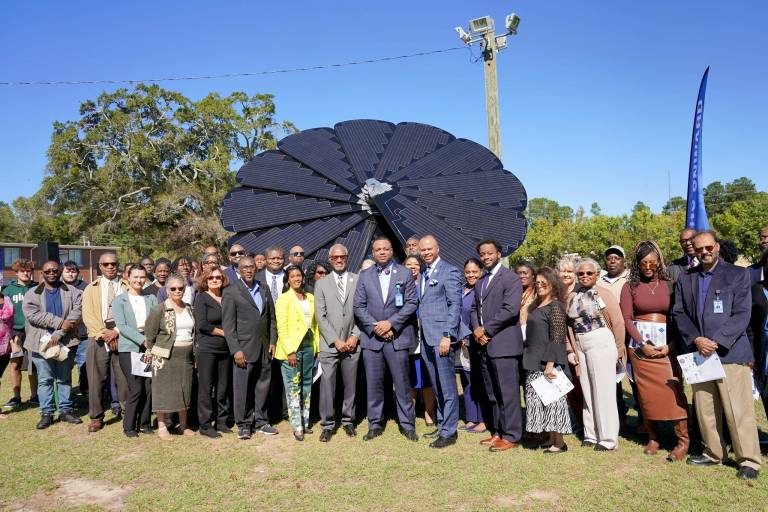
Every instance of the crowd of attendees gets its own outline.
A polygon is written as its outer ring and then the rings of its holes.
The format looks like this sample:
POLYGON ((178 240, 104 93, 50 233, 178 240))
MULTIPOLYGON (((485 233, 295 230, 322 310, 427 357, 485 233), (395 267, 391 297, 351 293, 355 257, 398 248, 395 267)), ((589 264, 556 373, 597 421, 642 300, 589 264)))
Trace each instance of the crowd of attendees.
POLYGON ((735 265, 733 247, 710 231, 683 230, 680 235, 681 257, 668 263, 653 240, 640 241, 629 255, 616 244, 603 251, 602 260, 565 254, 553 268, 523 261, 511 270, 504 267, 499 243, 488 239, 477 244, 477 254, 460 269, 441 259, 439 241, 432 235, 407 240, 403 264, 395 262, 392 241, 380 235, 373 240, 370 257, 360 269, 347 269, 348 249, 339 243, 330 248, 328 262, 306 262, 303 247, 273 248, 251 255, 239 244, 230 246, 226 261, 212 245, 201 258, 151 259, 121 265, 115 253, 104 253, 99 260, 99 277, 89 284, 82 280, 76 262, 44 261, 39 284, 33 281, 33 263, 23 258, 12 263, 17 277, 0 293, 0 377, 9 368, 12 395, 0 416, 5 421, 21 408, 22 371, 27 371, 31 396, 27 404, 40 408, 39 430, 56 422, 82 424, 74 402, 87 399, 89 433, 104 429, 106 412, 121 420, 125 436, 154 435, 169 442, 180 436, 236 434, 243 441, 256 434, 277 435, 274 424, 287 418, 295 440, 302 441, 319 425, 319 441, 329 442, 339 429, 352 438, 363 415, 368 419, 367 442, 381 435, 390 416, 406 439, 416 442, 416 404, 421 404, 430 448, 445 448, 455 443, 459 432, 478 435, 478 444, 495 453, 515 449, 526 441, 553 455, 568 452, 567 435, 579 434, 581 447, 607 453, 618 449, 628 410, 620 378, 626 373, 639 420, 636 431, 648 439, 642 451, 650 456, 662 450, 661 422, 669 422, 676 439, 665 458, 701 467, 728 462, 730 445, 740 478, 756 478, 762 463, 753 399, 759 395, 768 410, 768 280, 768 227, 760 231, 761 260, 746 269, 735 265), (677 354, 719 355, 726 378, 692 385, 693 404, 688 404, 677 354), (572 381, 573 390, 556 400, 544 402, 534 387, 535 381, 564 379, 572 381), (692 434, 701 441, 702 453, 689 454, 692 434), (661 343, 645 334, 650 328, 664 333, 661 343))

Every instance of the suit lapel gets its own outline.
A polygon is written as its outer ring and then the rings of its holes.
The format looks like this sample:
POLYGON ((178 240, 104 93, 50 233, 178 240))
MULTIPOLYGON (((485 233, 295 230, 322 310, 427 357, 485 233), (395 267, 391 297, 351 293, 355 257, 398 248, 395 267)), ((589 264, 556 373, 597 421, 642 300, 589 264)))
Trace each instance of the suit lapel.
POLYGON ((390 274, 389 286, 388 290, 387 301, 393 300, 395 291, 395 286, 398 278, 400 274, 397 269, 396 265, 393 265, 390 274))
MULTIPOLYGON (((498 280, 501 274, 505 269, 501 266, 497 272, 486 286, 481 298, 485 299, 492 288, 498 280)), ((490 274, 484 278, 486 279, 490 278, 490 274)))
MULTIPOLYGON (((240 290, 241 294, 246 301, 254 307, 258 312, 258 308, 245 283, 241 282, 240 290)), ((260 292, 263 292, 263 286, 260 286, 260 292)))
MULTIPOLYGON (((345 305, 349 298, 353 294, 351 293, 355 287, 355 279, 350 272, 348 274, 347 280, 344 292, 345 293, 344 298, 342 305, 345 305)), ((335 294, 338 295, 338 293, 335 294)))

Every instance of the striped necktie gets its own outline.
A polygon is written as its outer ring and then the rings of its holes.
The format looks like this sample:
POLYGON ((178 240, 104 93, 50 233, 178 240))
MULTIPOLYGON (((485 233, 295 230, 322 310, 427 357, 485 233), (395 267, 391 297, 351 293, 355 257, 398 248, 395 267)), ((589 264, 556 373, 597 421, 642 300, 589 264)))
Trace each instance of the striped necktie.
POLYGON ((274 302, 276 303, 279 294, 277 284, 277 276, 273 274, 272 277, 271 290, 271 294, 274 302))
POLYGON ((343 274, 338 274, 337 285, 337 289, 338 293, 339 301, 343 304, 345 300, 345 289, 343 277, 343 274))

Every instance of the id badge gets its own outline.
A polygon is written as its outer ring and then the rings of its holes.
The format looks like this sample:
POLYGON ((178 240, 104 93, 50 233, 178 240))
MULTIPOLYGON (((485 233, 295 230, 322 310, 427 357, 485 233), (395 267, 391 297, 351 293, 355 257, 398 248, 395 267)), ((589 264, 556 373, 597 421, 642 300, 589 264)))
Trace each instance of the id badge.
POLYGON ((716 314, 722 314, 724 311, 723 305, 723 301, 721 300, 714 300, 713 303, 713 312, 716 314))
POLYGON ((395 306, 398 307, 403 307, 404 305, 404 298, 403 294, 399 285, 396 287, 395 298, 395 306))
POLYGON ((601 297, 597 297, 597 303, 599 308, 601 309, 605 309, 606 307, 606 306, 602 298, 601 297))

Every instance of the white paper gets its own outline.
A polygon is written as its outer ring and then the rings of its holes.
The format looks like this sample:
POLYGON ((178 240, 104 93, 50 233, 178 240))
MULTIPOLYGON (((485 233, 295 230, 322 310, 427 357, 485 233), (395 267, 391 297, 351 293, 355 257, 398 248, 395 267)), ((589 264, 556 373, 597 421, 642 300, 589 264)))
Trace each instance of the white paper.
POLYGON ((319 358, 316 358, 314 363, 313 372, 313 383, 315 383, 319 380, 323 373, 322 369, 322 365, 319 362, 319 358))
POLYGON ((617 361, 616 368, 616 382, 617 384, 621 382, 624 378, 627 373, 626 369, 622 363, 620 362, 622 361, 617 361))
POLYGON ((135 376, 144 377, 152 377, 152 371, 144 371, 147 365, 147 363, 142 360, 143 353, 137 352, 131 352, 131 374, 135 376))
MULTIPOLYGON (((667 323, 639 321, 633 321, 633 323, 639 332, 645 343, 650 343, 655 347, 661 347, 667 345, 667 323)), ((633 339, 634 348, 637 348, 633 339)))
POLYGON ((699 353, 695 352, 678 356, 677 357, 687 384, 696 384, 725 378, 725 373, 718 355, 714 353, 706 358, 699 353))
POLYGON ((575 387, 573 385, 561 369, 555 368, 556 379, 550 381, 543 375, 533 380, 531 384, 534 390, 541 400, 545 407, 564 396, 575 387))
POLYGON ((471 371, 470 357, 467 345, 462 345, 460 348, 456 353, 458 353, 456 357, 460 367, 466 371, 471 371))

